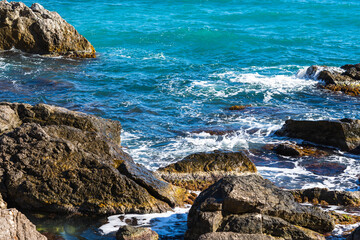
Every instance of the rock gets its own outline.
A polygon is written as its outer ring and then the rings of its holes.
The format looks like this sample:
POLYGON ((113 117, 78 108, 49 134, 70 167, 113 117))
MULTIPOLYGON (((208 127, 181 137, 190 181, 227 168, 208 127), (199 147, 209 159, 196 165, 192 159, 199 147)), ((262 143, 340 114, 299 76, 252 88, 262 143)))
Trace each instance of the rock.
POLYGON ((359 240, 360 238, 360 227, 357 227, 346 240, 359 240))
POLYGON ((57 13, 48 11, 38 3, 34 3, 30 8, 21 2, 14 2, 0 1, 0 40, 0 50, 8 50, 14 47, 25 52, 45 55, 87 58, 95 58, 95 50, 93 46, 68 23, 57 13))
MULTIPOLYGON (((207 233, 202 235, 197 239, 200 240, 274 240, 276 239, 270 236, 259 234, 242 234, 231 232, 214 232, 212 233, 207 233)), ((275 240, 282 240, 282 238, 278 238, 275 240)))
POLYGON ((189 240, 198 239, 200 235, 213 232, 234 232, 244 234, 264 234, 287 239, 324 239, 318 232, 323 233, 332 231, 334 227, 334 221, 328 213, 324 212, 318 208, 305 206, 301 205, 295 201, 291 193, 277 187, 269 181, 256 174, 233 177, 225 177, 204 191, 198 196, 189 212, 188 219, 188 228, 185 238, 189 240))
POLYGON ((334 211, 330 211, 331 216, 334 218, 335 224, 339 224, 344 225, 354 224, 360 222, 360 216, 356 215, 346 214, 342 214, 334 211))
POLYGON ((256 172, 257 171, 255 166, 246 154, 242 151, 235 152, 219 151, 213 151, 215 152, 204 153, 206 152, 192 154, 186 157, 181 161, 171 164, 166 167, 158 169, 157 172, 162 179, 175 185, 183 187, 190 190, 203 190, 225 176, 242 175, 256 172))
POLYGON ((22 213, 17 210, 13 208, 14 209, 0 209, 0 239, 4 239, 31 240, 45 240, 48 239, 37 231, 35 225, 30 222, 22 213))
POLYGON ((312 66, 307 69, 305 76, 308 78, 323 80, 325 84, 324 88, 334 91, 341 91, 349 95, 356 96, 360 94, 360 67, 359 69, 360 64, 351 65, 350 63, 339 68, 323 66, 312 66))
POLYGON ((313 173, 318 175, 329 176, 335 176, 339 175, 345 171, 346 167, 346 165, 344 164, 333 162, 323 161, 325 162, 316 162, 310 161, 308 162, 304 162, 300 164, 301 166, 305 167, 305 169, 313 173))
POLYGON ((280 136, 285 136, 293 138, 298 138, 318 144, 321 144, 335 147, 345 151, 350 151, 354 153, 360 152, 360 149, 356 149, 360 146, 360 120, 342 119, 338 121, 326 120, 315 121, 291 120, 287 120, 282 128, 275 133, 280 136))
POLYGON ((272 146, 268 146, 265 148, 269 148, 271 149, 276 153, 283 156, 298 157, 308 156, 317 158, 326 156, 330 155, 327 151, 321 150, 311 146, 292 144, 286 143, 282 143, 277 145, 272 146))
POLYGON ((7 208, 7 204, 6 203, 3 199, 0 193, 0 209, 6 209, 7 208))
POLYGON ((158 234, 150 229, 149 228, 139 227, 134 227, 127 225, 126 226, 120 227, 116 234, 116 239, 119 240, 158 240, 159 238, 158 234))
POLYGON ((235 111, 243 110, 249 107, 251 107, 251 105, 233 105, 235 106, 231 106, 228 110, 235 111))
POLYGON ((350 206, 360 206, 360 191, 352 192, 332 190, 329 190, 325 188, 312 188, 310 189, 292 190, 290 191, 294 196, 297 201, 301 203, 304 202, 318 202, 316 203, 324 202, 331 205, 350 206))
POLYGON ((0 106, 9 106, 16 114, 22 123, 18 128, 0 135, 0 192, 9 203, 32 211, 45 211, 59 213, 83 213, 100 214, 161 212, 169 210, 173 207, 182 205, 186 194, 185 190, 158 179, 148 170, 142 166, 135 164, 131 157, 123 151, 120 145, 120 136, 121 126, 118 122, 104 119, 43 104, 34 106, 23 104, 0 103, 0 106))

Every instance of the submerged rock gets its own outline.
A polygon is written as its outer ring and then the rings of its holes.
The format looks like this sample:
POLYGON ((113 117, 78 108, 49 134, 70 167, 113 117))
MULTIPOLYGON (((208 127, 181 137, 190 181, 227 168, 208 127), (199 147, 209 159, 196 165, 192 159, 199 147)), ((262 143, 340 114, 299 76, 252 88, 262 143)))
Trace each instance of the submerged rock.
POLYGON ((20 125, 12 130, 8 130, 0 136, 0 180, 0 190, 7 202, 24 209, 63 213, 73 212, 103 214, 136 212, 137 213, 160 212, 168 210, 172 207, 182 205, 185 195, 185 190, 158 179, 143 166, 135 164, 131 157, 120 148, 120 136, 121 126, 119 122, 95 117, 61 108, 43 104, 32 106, 27 104, 7 103, 0 103, 0 106, 8 106, 14 111, 20 125))
POLYGON ((360 120, 342 119, 338 121, 328 120, 313 121, 295 120, 287 120, 282 128, 275 133, 280 136, 285 136, 293 138, 298 138, 318 144, 321 144, 336 147, 342 150, 346 151, 350 151, 354 153, 359 153, 360 151, 358 148, 360 144, 360 120))
POLYGON ((0 40, 0 50, 8 50, 14 48, 30 53, 35 53, 44 55, 74 57, 87 58, 95 58, 95 50, 93 46, 68 23, 57 13, 48 11, 44 7, 37 3, 33 4, 30 8, 21 2, 14 2, 0 1, 0 40))
POLYGON ((285 143, 281 143, 281 144, 266 146, 266 149, 270 149, 274 151, 276 153, 283 156, 298 157, 308 156, 309 157, 315 157, 317 158, 326 156, 330 155, 327 151, 321 150, 317 148, 310 146, 293 144, 285 143))
POLYGON ((17 210, 13 208, 14 209, 0 209, 0 239, 7 239, 12 240, 10 239, 23 240, 44 240, 48 239, 37 231, 35 225, 30 222, 22 213, 17 210))
POLYGON ((120 227, 116 234, 116 239, 119 240, 158 240, 159 238, 158 234, 150 229, 149 228, 139 227, 134 227, 127 225, 126 226, 120 227))
POLYGON ((161 178, 175 185, 183 187, 190 190, 203 190, 225 176, 243 175, 257 172, 256 167, 249 158, 243 151, 236 152, 218 151, 204 153, 206 152, 192 154, 186 157, 181 161, 171 164, 166 167, 158 169, 157 172, 161 178))
POLYGON ((350 65, 352 64, 348 64, 338 68, 323 66, 312 66, 307 69, 305 76, 309 78, 323 80, 325 84, 324 88, 334 91, 341 91, 349 95, 356 96, 360 94, 360 64, 350 65))
POLYGON ((263 234, 288 239, 325 239, 320 233, 326 233, 332 231, 334 227, 334 221, 328 213, 324 212, 318 208, 303 206, 296 202, 292 194, 275 186, 274 184, 258 175, 254 174, 246 176, 230 177, 225 177, 201 193, 196 200, 189 213, 188 220, 188 230, 185 238, 189 240, 197 239, 203 234, 214 232, 234 232, 244 234, 263 234))

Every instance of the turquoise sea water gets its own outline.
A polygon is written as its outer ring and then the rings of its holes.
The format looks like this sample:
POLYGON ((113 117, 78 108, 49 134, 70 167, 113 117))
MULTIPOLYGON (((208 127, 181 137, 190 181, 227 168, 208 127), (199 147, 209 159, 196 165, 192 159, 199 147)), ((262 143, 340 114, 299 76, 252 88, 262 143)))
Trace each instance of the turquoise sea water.
MULTIPOLYGON (((308 0, 234 1, 220 0, 198 1, 153 1, 149 0, 116 1, 112 0, 96 1, 40 0, 39 3, 49 10, 56 11, 71 24, 93 44, 97 51, 97 60, 84 60, 54 59, 24 54, 14 50, 0 53, 0 100, 34 103, 44 102, 121 121, 123 128, 123 144, 136 161, 151 169, 176 161, 191 153, 218 149, 231 150, 260 150, 264 144, 285 141, 272 134, 280 128, 286 119, 321 119, 360 118, 360 99, 317 89, 318 81, 303 78, 304 69, 313 64, 333 66, 360 62, 359 33, 360 1, 308 0), (204 130, 235 130, 224 136, 209 135, 204 130), (235 112, 226 110, 230 105, 252 105, 243 111, 235 112)), ((333 155, 319 160, 303 158, 296 160, 278 157, 271 155, 253 156, 261 174, 280 186, 288 188, 323 187, 334 189, 354 189, 360 170, 360 157, 337 152, 333 155), (338 166, 343 170, 328 173, 323 169, 315 171, 305 167, 310 161, 316 161, 320 165, 325 162, 338 166)), ((32 2, 24 1, 29 7, 32 2)))

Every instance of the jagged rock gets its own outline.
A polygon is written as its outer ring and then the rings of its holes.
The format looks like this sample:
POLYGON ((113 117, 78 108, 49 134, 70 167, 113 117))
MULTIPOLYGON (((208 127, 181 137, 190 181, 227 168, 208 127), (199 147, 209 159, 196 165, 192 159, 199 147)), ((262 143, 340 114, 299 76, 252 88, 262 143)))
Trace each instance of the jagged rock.
POLYGON ((79 57, 82 58, 95 58, 95 50, 93 46, 68 23, 57 13, 48 11, 38 3, 34 3, 30 8, 21 2, 14 2, 0 1, 0 40, 0 50, 8 50, 14 47, 17 49, 30 53, 45 54, 53 56, 79 57))
POLYGON ((354 153, 360 152, 358 148, 360 144, 360 120, 342 119, 338 121, 327 120, 313 121, 287 120, 282 128, 275 133, 280 136, 287 136, 293 138, 298 138, 318 144, 322 144, 339 148, 345 151, 350 151, 354 153))
POLYGON ((25 209, 62 213, 74 212, 102 214, 135 212, 142 213, 167 211, 172 207, 182 205, 186 191, 158 179, 148 170, 142 166, 135 164, 131 157, 120 148, 120 123, 43 104, 34 106, 23 104, 0 103, 0 106, 9 106, 22 123, 19 127, 0 136, 0 191, 7 202, 25 209))
POLYGON ((325 84, 324 88, 334 91, 341 91, 349 95, 356 96, 360 94, 360 67, 359 69, 360 64, 351 65, 350 63, 339 68, 323 66, 312 66, 307 69, 305 76, 309 78, 323 80, 325 84))
POLYGON ((116 239, 119 240, 158 240, 159 238, 158 234, 150 229, 148 228, 138 227, 134 227, 127 225, 126 226, 120 227, 116 234, 116 239))
POLYGON ((313 231, 323 233, 330 232, 334 227, 334 221, 328 213, 324 212, 318 208, 313 207, 303 206, 296 202, 292 194, 277 187, 269 181, 256 174, 234 177, 225 177, 201 193, 195 201, 188 215, 188 230, 185 238, 189 240, 198 239, 200 235, 211 232, 235 232, 245 234, 264 234, 287 239, 324 239, 321 235, 313 231))
POLYGON ((290 191, 298 202, 315 202, 319 203, 323 202, 323 204, 337 205, 344 206, 360 206, 360 191, 352 192, 332 190, 329 190, 325 188, 312 188, 310 189, 292 190, 290 191))
POLYGON ((7 239, 12 240, 10 239, 23 240, 45 240, 48 239, 37 231, 35 225, 30 222, 22 213, 15 209, 0 209, 0 239, 7 239))
POLYGON ((7 208, 7 204, 6 203, 3 199, 1 193, 0 195, 0 209, 6 209, 7 208))
MULTIPOLYGON (((276 240, 273 237, 265 235, 257 234, 242 234, 231 232, 212 232, 214 233, 209 233, 201 235, 198 240, 276 240)), ((276 239, 277 240, 282 240, 282 238, 276 238, 276 239)))
POLYGON ((253 173, 257 171, 255 166, 246 154, 242 151, 235 152, 219 151, 213 151, 215 152, 204 153, 206 152, 191 154, 180 161, 159 169, 157 172, 161 178, 175 185, 183 187, 192 190, 203 190, 225 176, 241 175, 253 173))
POLYGON ((266 146, 266 149, 270 149, 272 150, 279 155, 285 156, 296 157, 300 157, 304 156, 315 157, 317 158, 326 156, 330 155, 329 152, 310 146, 293 144, 287 143, 283 143, 275 145, 270 145, 266 146))

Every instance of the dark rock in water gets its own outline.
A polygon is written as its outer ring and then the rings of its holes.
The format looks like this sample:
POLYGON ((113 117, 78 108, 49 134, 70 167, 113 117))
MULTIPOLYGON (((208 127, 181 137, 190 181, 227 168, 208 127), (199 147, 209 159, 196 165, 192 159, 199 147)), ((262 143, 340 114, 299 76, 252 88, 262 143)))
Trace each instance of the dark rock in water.
POLYGON ((324 239, 321 235, 315 232, 325 233, 333 230, 334 226, 334 221, 328 213, 324 212, 318 208, 303 206, 296 202, 292 194, 277 187, 269 181, 256 174, 234 177, 225 177, 201 193, 195 201, 188 215, 188 230, 185 237, 187 240, 198 239, 200 235, 213 232, 233 232, 245 234, 264 234, 287 239, 324 239))
POLYGON ((23 240, 44 240, 48 239, 37 231, 35 225, 30 222, 24 214, 13 208, 11 209, 0 209, 0 239, 4 239, 12 240, 10 239, 23 240))
POLYGON ((231 106, 228 110, 234 111, 238 111, 243 110, 249 107, 251 107, 251 105, 233 105, 235 106, 231 106))
POLYGON ((334 91, 341 91, 349 95, 356 96, 360 94, 360 67, 359 69, 360 64, 350 65, 352 64, 348 64, 341 67, 340 69, 338 68, 323 66, 312 66, 307 69, 305 76, 309 78, 323 80, 325 83, 325 88, 334 91))
POLYGON ((175 185, 183 187, 192 190, 203 190, 220 179, 225 176, 238 175, 242 175, 256 172, 257 171, 255 166, 246 154, 242 151, 237 152, 217 151, 205 153, 197 153, 189 155, 182 160, 178 162, 171 164, 166 167, 158 169, 157 173, 165 180, 175 185))
POLYGON ((305 145, 301 145, 285 143, 280 143, 282 144, 266 146, 265 148, 273 150, 276 153, 283 156, 298 157, 306 156, 309 157, 313 157, 317 158, 327 156, 331 154, 327 151, 321 150, 317 148, 310 146, 305 145))
POLYGON ((356 228, 346 240, 359 240, 360 238, 360 227, 356 228))
POLYGON ((318 175, 331 176, 336 176, 342 173, 343 173, 346 168, 346 166, 347 165, 333 162, 311 162, 309 163, 302 163, 301 165, 307 170, 313 173, 318 175))
POLYGON ((325 188, 312 188, 310 189, 293 190, 289 191, 295 196, 296 201, 301 202, 319 203, 323 202, 326 204, 334 205, 349 206, 360 206, 360 192, 356 191, 357 192, 352 192, 332 190, 329 190, 325 188))
POLYGON ((322 144, 339 148, 345 151, 350 151, 354 153, 360 152, 358 148, 360 144, 360 120, 345 119, 337 121, 324 120, 318 121, 309 121, 291 120, 287 120, 282 128, 275 133, 280 136, 287 136, 293 138, 298 138, 318 144, 322 144))
MULTIPOLYGON (((276 240, 273 237, 265 235, 259 234, 242 234, 231 232, 214 232, 212 233, 207 233, 202 235, 197 239, 200 240, 276 240)), ((282 240, 282 238, 276 238, 276 239, 277 240, 282 240)))
POLYGON ((81 58, 95 58, 95 50, 93 46, 68 23, 56 12, 51 12, 45 9, 39 4, 35 3, 30 8, 21 2, 14 2, 0 1, 0 40, 0 50, 8 50, 14 47, 25 52, 32 53, 43 54, 53 56, 80 57, 81 58))
MULTIPOLYGON (((23 104, 0 103, 0 106, 8 106, 14 111, 20 125, 13 130, 7 132, 0 136, 0 176, 0 191, 7 202, 20 207, 24 209, 62 213, 76 212, 102 214, 135 212, 142 213, 167 211, 172 207, 182 205, 186 190, 174 186, 158 179, 149 171, 140 165, 135 164, 131 157, 120 148, 120 123, 44 104, 34 106, 23 104)), ((0 111, 8 107, 0 107, 0 111)))
POLYGON ((116 234, 116 239, 119 240, 156 240, 159 238, 158 234, 150 229, 141 227, 136 227, 128 226, 129 225, 121 227, 120 227, 116 234))

